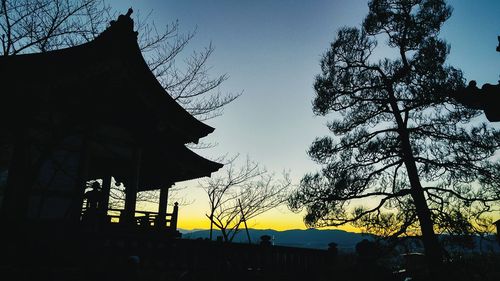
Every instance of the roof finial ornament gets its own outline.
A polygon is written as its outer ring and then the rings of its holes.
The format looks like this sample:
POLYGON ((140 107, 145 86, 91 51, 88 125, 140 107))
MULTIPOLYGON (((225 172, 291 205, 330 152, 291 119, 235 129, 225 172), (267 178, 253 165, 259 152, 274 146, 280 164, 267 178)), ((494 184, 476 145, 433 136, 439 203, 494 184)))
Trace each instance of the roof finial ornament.
POLYGON ((129 8, 127 12, 126 16, 130 18, 131 14, 133 13, 133 9, 131 8, 129 8))
POLYGON ((98 37, 107 37, 107 34, 111 33, 125 35, 125 36, 132 35, 136 37, 137 39, 138 34, 137 32, 133 30, 134 26, 134 22, 132 18, 131 17, 132 12, 133 14, 133 9, 129 8, 126 14, 123 14, 119 15, 117 19, 115 20, 110 21, 110 25, 105 31, 101 33, 98 37))
POLYGON ((131 17, 130 17, 133 12, 133 8, 129 8, 126 14, 124 16, 123 14, 119 15, 117 20, 114 20, 110 21, 110 27, 116 26, 120 25, 121 26, 126 28, 124 29, 128 29, 133 30, 133 21, 131 17))

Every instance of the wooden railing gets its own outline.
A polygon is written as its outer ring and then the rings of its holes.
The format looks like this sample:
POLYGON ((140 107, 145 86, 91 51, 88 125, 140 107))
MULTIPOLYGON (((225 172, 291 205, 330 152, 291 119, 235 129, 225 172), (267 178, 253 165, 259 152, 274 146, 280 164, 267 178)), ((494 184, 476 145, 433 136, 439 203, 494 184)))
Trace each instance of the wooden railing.
POLYGON ((312 249, 277 246, 267 246, 255 244, 225 243, 203 240, 191 240, 183 239, 167 240, 160 237, 143 236, 121 238, 114 235, 106 244, 108 248, 107 252, 119 253, 134 248, 134 253, 140 257, 144 264, 154 264, 163 268, 186 269, 199 272, 211 272, 215 269, 223 271, 231 270, 242 271, 272 271, 303 273, 308 272, 314 272, 320 269, 328 268, 333 265, 335 256, 332 252, 325 250, 312 249))
POLYGON ((70 276, 80 276, 85 269, 94 270, 90 272, 97 273, 101 269, 112 269, 114 274, 132 265, 126 261, 133 255, 140 258, 140 268, 145 272, 162 276, 163 281, 167 275, 172 280, 182 280, 175 277, 180 273, 196 273, 195 278, 188 280, 230 280, 225 278, 229 276, 233 279, 241 276, 243 280, 306 280, 298 277, 307 277, 307 280, 325 280, 336 279, 326 270, 335 270, 335 256, 330 251, 255 244, 231 244, 202 240, 193 240, 179 239, 153 228, 147 229, 140 227, 131 228, 127 225, 109 224, 98 231, 80 227, 80 225, 55 223, 51 225, 27 225, 23 233, 37 233, 27 240, 28 235, 19 235, 13 232, 0 232, 0 237, 5 243, 0 261, 3 266, 19 261, 39 265, 45 263, 42 268, 53 269, 59 267, 79 269, 83 270, 70 276), (314 278, 319 276, 326 278, 314 278))
MULTIPOLYGON (((179 204, 175 203, 172 213, 166 213, 164 217, 159 216, 158 212, 144 211, 135 211, 133 223, 138 226, 147 227, 152 227, 165 228, 173 230, 177 230, 178 210, 178 205, 179 204)), ((82 213, 82 221, 96 220, 100 217, 104 217, 106 222, 113 223, 123 223, 124 213, 124 209, 117 209, 111 208, 107 210, 106 214, 99 216, 98 211, 83 208, 82 213)))
POLYGON ((170 262, 175 264, 179 267, 198 269, 215 268, 229 265, 234 268, 245 269, 285 270, 298 271, 312 271, 317 268, 322 268, 331 264, 333 256, 327 250, 323 250, 277 246, 266 246, 255 244, 229 243, 220 243, 209 241, 183 240, 176 241, 171 251, 175 253, 175 258, 172 256, 170 262))

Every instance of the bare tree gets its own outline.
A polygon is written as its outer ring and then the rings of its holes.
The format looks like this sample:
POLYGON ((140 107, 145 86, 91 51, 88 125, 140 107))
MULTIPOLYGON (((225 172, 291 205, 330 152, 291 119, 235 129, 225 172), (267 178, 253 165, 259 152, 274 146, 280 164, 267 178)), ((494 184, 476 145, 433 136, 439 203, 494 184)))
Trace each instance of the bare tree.
POLYGON ((236 164, 238 156, 235 156, 226 164, 224 169, 211 178, 200 182, 200 186, 204 189, 207 194, 209 203, 209 211, 206 215, 210 222, 210 239, 212 240, 214 226, 221 230, 224 241, 231 242, 240 229, 241 225, 247 221, 260 215, 276 207, 285 202, 288 196, 287 191, 290 185, 288 174, 284 174, 282 180, 277 180, 274 174, 271 174, 257 163, 252 161, 248 158, 240 167, 236 164))

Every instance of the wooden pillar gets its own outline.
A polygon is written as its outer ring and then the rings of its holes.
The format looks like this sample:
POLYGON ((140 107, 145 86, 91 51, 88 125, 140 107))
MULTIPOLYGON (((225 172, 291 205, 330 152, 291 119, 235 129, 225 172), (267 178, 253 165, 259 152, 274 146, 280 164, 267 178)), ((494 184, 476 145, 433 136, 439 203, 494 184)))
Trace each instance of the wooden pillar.
POLYGON ((173 210, 170 224, 170 228, 175 231, 177 230, 178 212, 178 203, 176 202, 175 201, 173 210))
POLYGON ((497 220, 494 224, 496 225, 497 235, 497 240, 500 246, 500 220, 497 220))
POLYGON ((140 148, 135 148, 133 158, 133 168, 131 172, 131 176, 130 181, 126 184, 125 189, 125 203, 124 210, 122 216, 121 222, 128 224, 135 224, 135 217, 136 201, 138 189, 142 152, 140 148))
POLYGON ((166 223, 167 208, 168 202, 168 191, 170 187, 171 186, 165 186, 160 189, 158 212, 158 214, 155 224, 158 228, 164 228, 166 223))
POLYGON ((85 193, 87 176, 88 176, 89 158, 90 160, 88 139, 85 134, 82 138, 79 156, 79 161, 77 175, 75 185, 75 190, 74 195, 71 206, 70 215, 70 220, 74 222, 80 221, 82 210, 83 198, 85 193))
POLYGON ((99 202, 99 210, 101 217, 104 221, 106 218, 108 209, 110 192, 111 184, 111 175, 106 175, 102 180, 101 201, 102 202, 99 202))

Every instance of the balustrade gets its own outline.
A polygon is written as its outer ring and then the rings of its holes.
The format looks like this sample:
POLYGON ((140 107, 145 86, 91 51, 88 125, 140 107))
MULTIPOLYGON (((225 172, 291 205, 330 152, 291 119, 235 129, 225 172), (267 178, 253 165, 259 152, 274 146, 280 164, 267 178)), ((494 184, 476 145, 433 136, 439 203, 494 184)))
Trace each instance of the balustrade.
MULTIPOLYGON (((155 227, 169 229, 176 231, 177 230, 178 212, 178 204, 177 201, 174 205, 173 212, 171 213, 165 213, 165 217, 160 217, 159 212, 145 211, 141 211, 135 210, 133 218, 133 224, 138 226, 145 227, 155 227)), ((109 208, 104 217, 106 222, 111 223, 124 223, 125 214, 125 210, 121 209, 109 208)), ((90 222, 98 220, 100 216, 102 218, 96 210, 88 209, 84 208, 82 212, 82 221, 90 222)))

